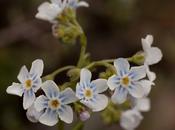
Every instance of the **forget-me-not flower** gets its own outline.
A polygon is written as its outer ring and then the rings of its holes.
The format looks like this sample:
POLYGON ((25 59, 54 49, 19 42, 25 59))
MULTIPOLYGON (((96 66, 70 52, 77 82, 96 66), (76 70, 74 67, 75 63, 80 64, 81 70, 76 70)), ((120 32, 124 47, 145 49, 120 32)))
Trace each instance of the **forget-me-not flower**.
POLYGON ((121 58, 118 59, 113 62, 117 73, 117 75, 114 75, 109 78, 107 84, 108 82, 108 85, 111 90, 115 90, 113 95, 112 96, 112 100, 115 104, 116 103, 120 104, 126 101, 128 94, 133 97, 138 98, 140 98, 146 95, 148 91, 145 87, 144 89, 145 83, 148 87, 147 82, 143 82, 145 81, 142 79, 146 77, 146 73, 145 68, 144 66, 135 67, 131 67, 131 69, 130 70, 130 65, 127 59, 121 58))
POLYGON ((147 35, 146 38, 142 38, 142 45, 144 52, 145 60, 144 64, 146 68, 147 75, 150 81, 154 81, 156 79, 156 75, 155 73, 150 71, 149 66, 157 63, 162 59, 162 54, 161 50, 157 47, 152 47, 153 41, 153 36, 151 35, 147 35))
POLYGON ((23 105, 24 109, 28 109, 34 102, 36 97, 35 98, 35 94, 40 87, 40 86, 42 83, 41 76, 43 72, 43 61, 38 59, 32 62, 32 66, 29 73, 28 71, 26 67, 27 66, 23 66, 20 71, 17 77, 20 82, 21 83, 14 83, 6 89, 7 93, 20 96, 24 95, 23 96, 23 105))
POLYGON ((38 112, 44 111, 44 112, 39 118, 39 122, 46 125, 51 126, 55 125, 58 121, 58 117, 63 121, 67 123, 71 123, 73 120, 73 111, 71 107, 68 104, 75 102, 78 99, 75 94, 71 88, 67 88, 63 91, 61 93, 58 87, 55 83, 54 81, 48 80, 43 83, 41 87, 45 94, 46 95, 42 95, 37 98, 34 104, 35 107, 38 112))
POLYGON ((143 117, 140 112, 135 109, 130 109, 132 110, 129 110, 122 112, 120 121, 120 125, 123 129, 128 130, 133 130, 137 128, 141 122, 143 118, 143 117))
POLYGON ((81 70, 80 77, 80 81, 81 82, 77 83, 76 90, 76 96, 79 98, 81 103, 82 103, 91 109, 95 112, 96 111, 100 111, 104 109, 105 109, 108 104, 108 98, 103 94, 99 94, 107 90, 108 88, 107 84, 107 80, 103 79, 99 79, 93 80, 91 83, 91 79, 92 75, 91 73, 87 68, 86 70, 85 68, 81 70))
POLYGON ((41 4, 38 8, 38 13, 36 14, 36 18, 43 20, 44 20, 48 21, 52 23, 56 23, 57 22, 56 19, 58 16, 58 15, 62 13, 65 8, 71 8, 75 9, 79 7, 88 7, 88 3, 84 2, 86 1, 70 0, 51 0, 51 2, 45 2, 41 4))

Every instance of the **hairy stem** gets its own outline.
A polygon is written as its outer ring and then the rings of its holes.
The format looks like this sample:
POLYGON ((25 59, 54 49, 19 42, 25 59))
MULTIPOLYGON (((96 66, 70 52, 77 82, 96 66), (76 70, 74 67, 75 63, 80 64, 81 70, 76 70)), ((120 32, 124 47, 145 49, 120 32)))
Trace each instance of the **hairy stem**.
POLYGON ((84 59, 84 57, 86 53, 87 41, 87 39, 84 33, 83 32, 80 36, 80 42, 81 46, 80 55, 77 65, 80 69, 83 65, 82 66, 84 59))

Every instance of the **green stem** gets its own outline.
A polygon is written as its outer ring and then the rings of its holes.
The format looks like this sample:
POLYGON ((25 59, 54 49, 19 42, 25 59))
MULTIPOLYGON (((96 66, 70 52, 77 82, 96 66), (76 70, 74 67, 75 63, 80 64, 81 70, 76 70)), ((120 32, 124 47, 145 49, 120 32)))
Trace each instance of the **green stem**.
POLYGON ((73 128, 72 130, 83 130, 84 124, 82 121, 81 121, 77 122, 77 123, 73 128))
POLYGON ((109 59, 107 60, 95 61, 90 64, 87 66, 85 67, 88 69, 92 68, 96 66, 104 66, 108 68, 108 67, 112 68, 110 67, 114 68, 113 67, 110 63, 114 62, 114 59, 109 59))
POLYGON ((45 80, 53 80, 56 75, 64 71, 75 68, 75 66, 66 66, 61 68, 60 68, 53 72, 54 73, 49 74, 42 78, 45 80))
POLYGON ((58 124, 58 130, 64 130, 64 123, 61 121, 59 121, 58 124))
POLYGON ((85 54, 86 54, 87 40, 87 39, 84 33, 83 32, 80 36, 80 42, 81 46, 80 55, 77 65, 80 69, 81 68, 83 63, 85 54))

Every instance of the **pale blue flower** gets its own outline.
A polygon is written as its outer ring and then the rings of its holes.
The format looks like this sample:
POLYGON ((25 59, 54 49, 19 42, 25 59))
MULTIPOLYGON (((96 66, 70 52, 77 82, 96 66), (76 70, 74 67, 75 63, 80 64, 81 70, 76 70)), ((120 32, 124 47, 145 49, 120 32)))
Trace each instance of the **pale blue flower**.
POLYGON ((40 116, 39 121, 41 123, 46 125, 51 126, 55 125, 58 121, 58 117, 63 121, 67 123, 71 123, 73 120, 73 111, 72 109, 68 104, 72 103, 76 101, 77 101, 77 96, 76 98, 75 94, 71 88, 67 88, 63 91, 61 93, 58 87, 55 83, 54 81, 48 80, 49 81, 44 82, 41 87, 45 94, 46 95, 42 95, 37 98, 34 104, 35 107, 38 112, 44 111, 44 113, 40 116))
POLYGON ((27 109, 33 104, 36 97, 35 98, 35 93, 37 92, 40 87, 40 86, 42 83, 41 76, 43 72, 43 61, 38 59, 32 62, 32 66, 29 73, 28 71, 26 67, 27 66, 23 66, 20 71, 17 78, 21 82, 19 83, 14 83, 6 89, 7 93, 15 95, 22 96, 23 94, 23 105, 24 109, 27 109))
POLYGON ((122 58, 120 58, 116 60, 115 59, 114 64, 115 68, 117 73, 117 75, 114 75, 109 78, 107 84, 108 82, 108 85, 111 90, 115 90, 113 95, 112 96, 112 100, 115 104, 116 103, 120 104, 126 101, 128 95, 129 95, 135 98, 140 98, 148 94, 149 90, 151 86, 150 85, 149 87, 150 83, 146 81, 148 80, 144 80, 142 79, 146 77, 146 71, 144 66, 135 67, 131 67, 131 70, 130 67, 129 63, 126 59, 122 58), (144 87, 145 86, 147 87, 144 87))
POLYGON ((81 82, 77 83, 76 90, 76 95, 80 100, 81 104, 82 103, 94 111, 100 111, 104 109, 105 109, 108 104, 108 98, 103 94, 99 94, 107 90, 108 88, 107 84, 107 80, 103 79, 101 79, 93 80, 91 83, 91 76, 92 76, 91 72, 87 69, 82 69, 80 75, 80 81, 81 82))
POLYGON ((133 130, 137 128, 143 119, 143 117, 140 112, 135 109, 130 109, 132 110, 129 110, 122 112, 120 121, 120 125, 123 129, 128 130, 133 130))

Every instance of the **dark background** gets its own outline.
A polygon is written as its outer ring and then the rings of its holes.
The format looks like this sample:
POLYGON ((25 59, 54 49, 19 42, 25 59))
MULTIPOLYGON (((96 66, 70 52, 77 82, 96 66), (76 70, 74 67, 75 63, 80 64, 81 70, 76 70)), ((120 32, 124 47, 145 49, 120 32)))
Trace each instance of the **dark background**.
MULTIPOLYGON (((151 68, 157 73, 156 85, 152 90, 151 94, 152 108, 150 112, 144 114, 145 118, 140 126, 139 130, 175 130, 175 0, 89 0, 90 8, 84 8, 78 9, 78 19, 87 34, 88 40, 88 52, 90 52, 93 60, 122 57, 129 57, 141 49, 141 38, 146 36, 146 34, 153 34, 155 38, 154 45, 162 49, 164 56, 162 61, 157 65, 151 68)), ((52 36, 51 29, 51 25, 47 22, 38 20, 34 17, 37 11, 37 8, 44 0, 0 0, 0 81, 0 130, 27 130, 31 129, 35 130, 46 129, 54 130, 57 127, 49 127, 39 124, 32 124, 26 119, 25 112, 22 107, 22 99, 16 96, 7 95, 5 91, 8 86, 14 81, 17 81, 17 75, 22 65, 26 64, 29 68, 33 59, 42 58, 45 63, 44 75, 45 75, 57 68, 65 65, 76 64, 79 53, 79 45, 73 46, 67 46, 60 43, 52 36)), ((104 126, 98 114, 94 114, 89 121, 86 122, 86 130, 96 130, 101 129, 110 130, 115 129, 119 130, 121 129, 116 123, 112 126, 104 126)))

